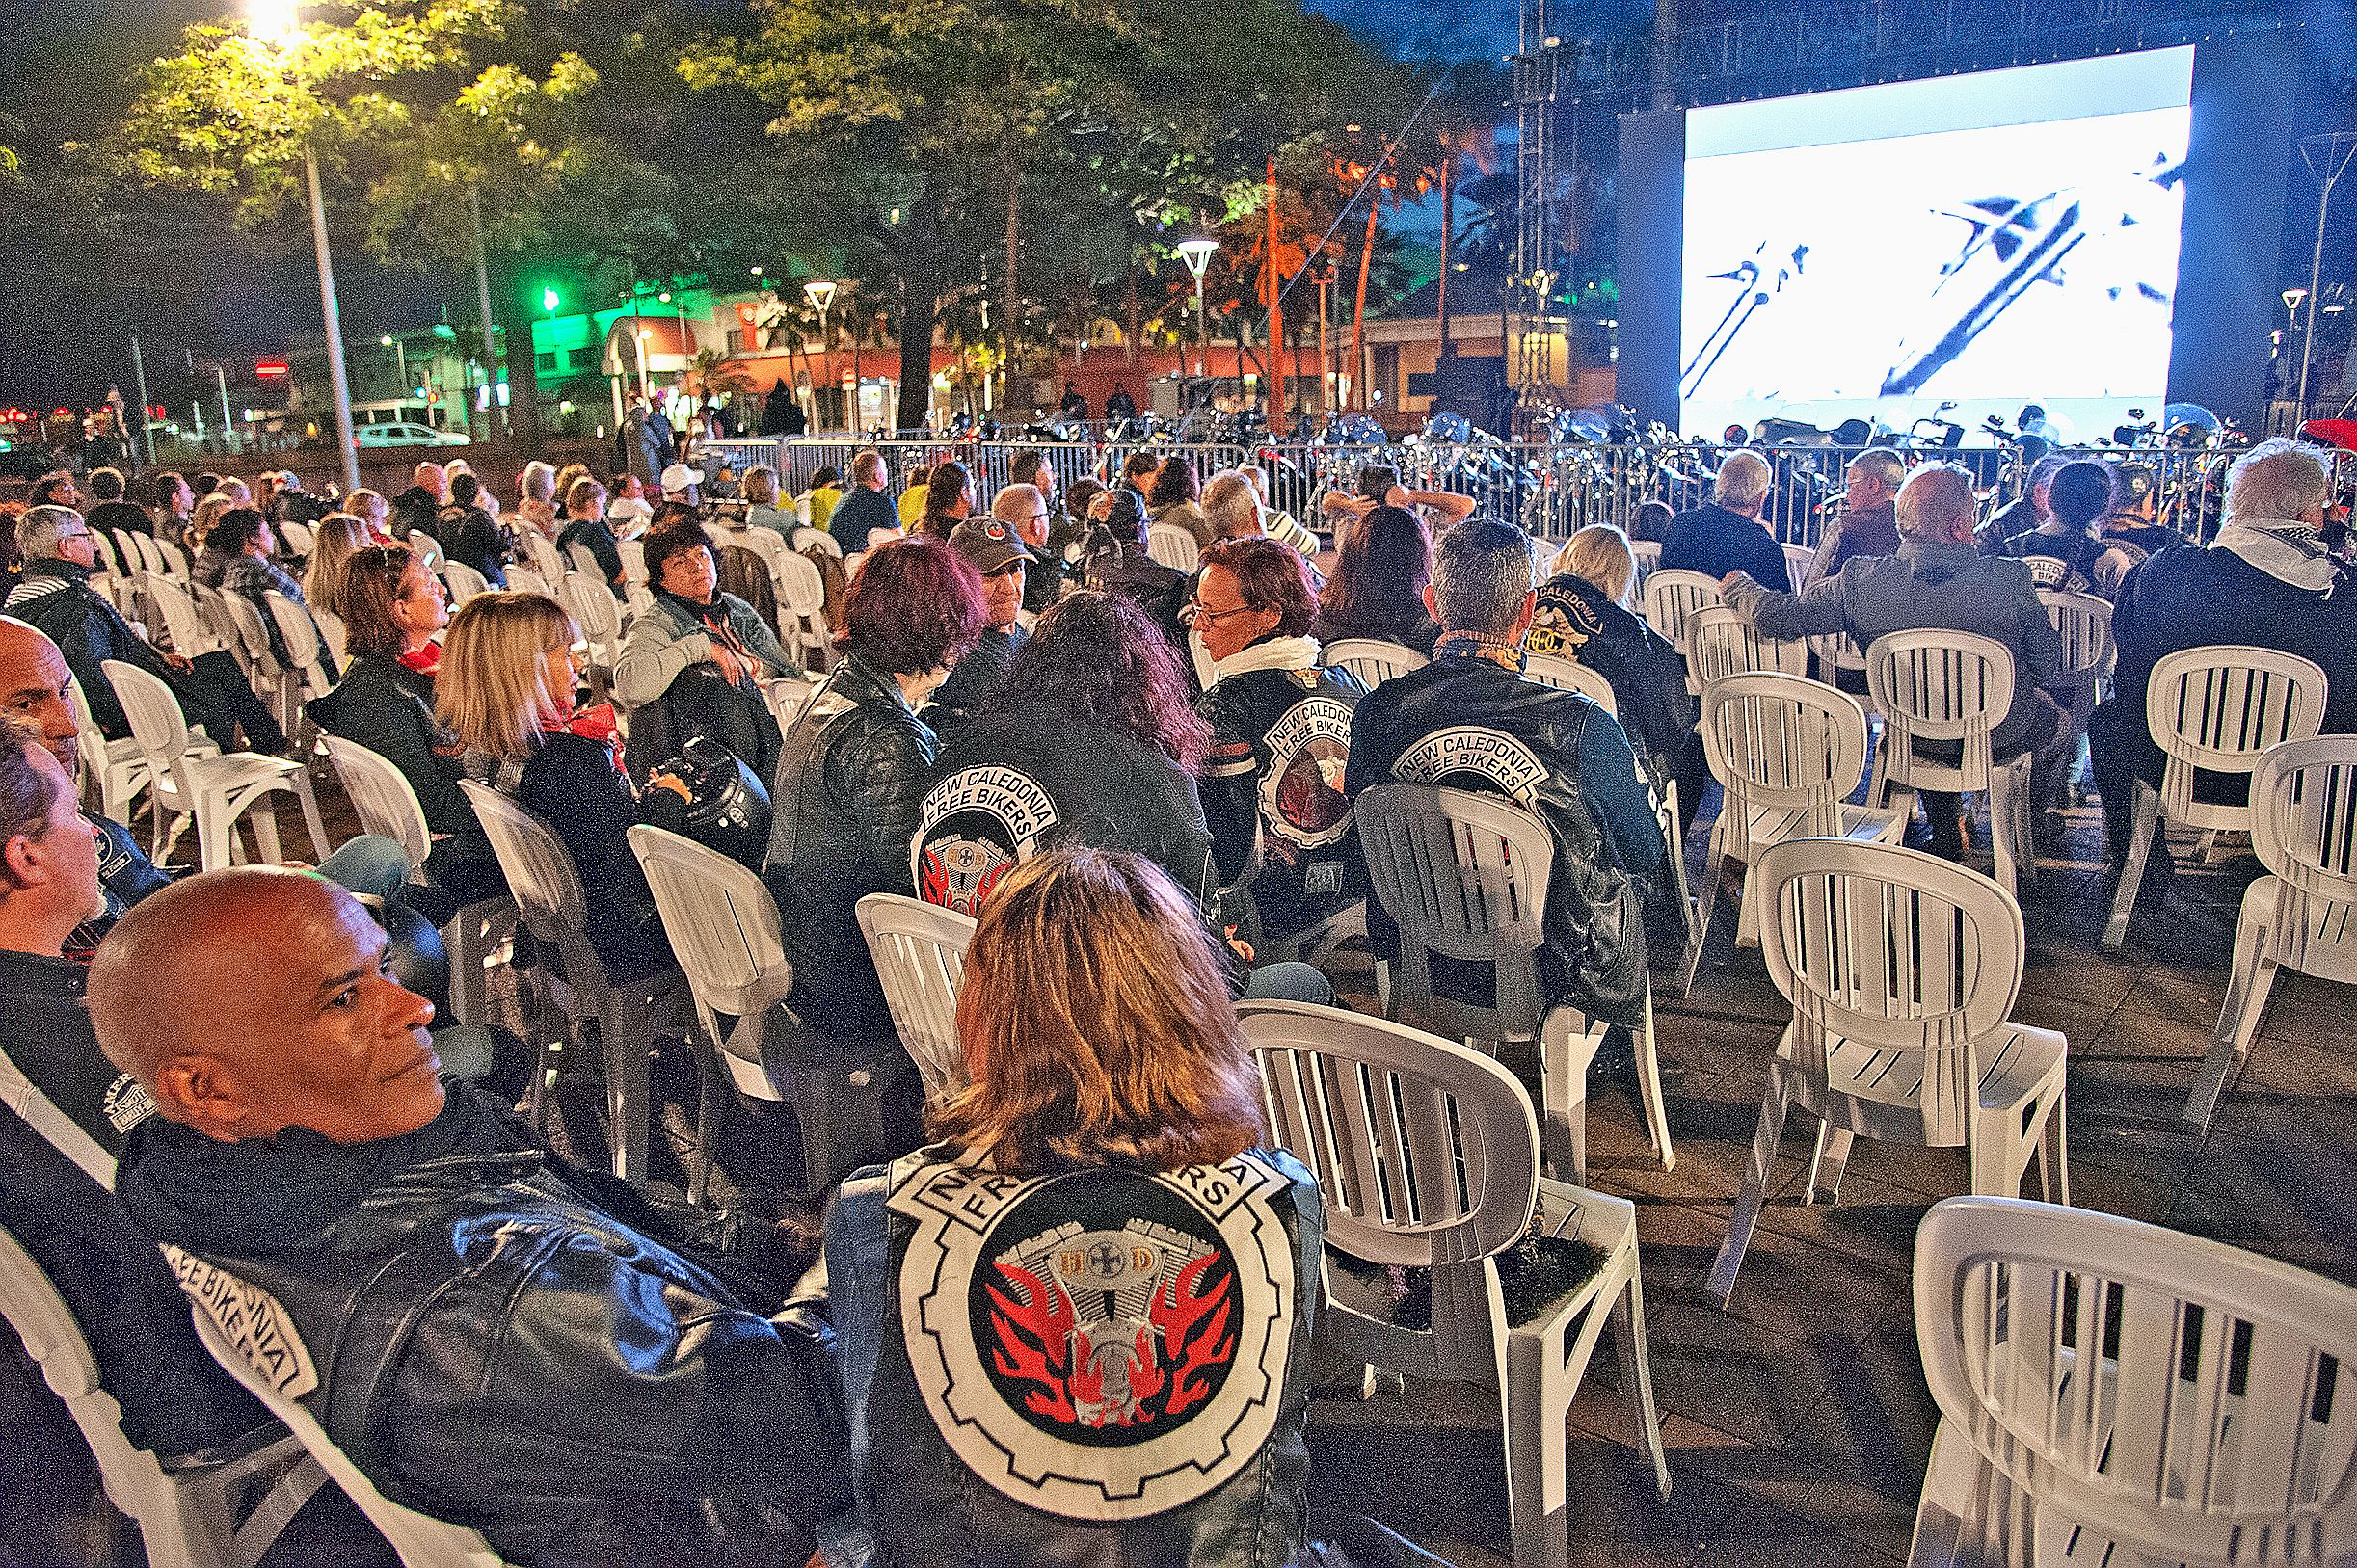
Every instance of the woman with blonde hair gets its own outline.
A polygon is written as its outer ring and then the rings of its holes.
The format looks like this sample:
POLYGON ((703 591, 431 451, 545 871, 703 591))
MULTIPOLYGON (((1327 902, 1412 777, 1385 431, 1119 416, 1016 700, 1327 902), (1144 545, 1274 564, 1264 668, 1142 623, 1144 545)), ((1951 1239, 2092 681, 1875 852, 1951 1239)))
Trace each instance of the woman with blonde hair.
MULTIPOLYGON (((223 487, 208 494, 200 501, 190 518, 184 539, 174 542, 183 545, 192 560, 202 551, 206 539, 227 512, 248 503, 238 500, 226 482, 223 487)), ((240 485, 237 492, 243 492, 244 487, 240 485)))
POLYGON ((314 545, 303 580, 304 595, 310 608, 344 618, 342 593, 352 555, 370 545, 363 519, 346 511, 327 514, 314 526, 314 545))
POLYGON ((1675 649, 1650 628, 1632 608, 1637 565, 1627 536, 1616 525, 1596 524, 1579 529, 1556 555, 1549 577, 1540 587, 1525 648, 1529 652, 1557 655, 1595 669, 1611 685, 1619 717, 1635 750, 1657 784, 1678 783, 1680 813, 1689 823, 1707 777, 1696 727, 1696 704, 1686 690, 1684 662, 1675 649))
POLYGON ((1307 1342, 1325 1224, 1315 1179, 1289 1155, 1265 1148, 1257 1070, 1235 1019, 1219 956, 1187 896, 1147 860, 1117 851, 1063 848, 1015 865, 984 909, 968 948, 956 1017, 965 1079, 928 1111, 931 1146, 846 1181, 826 1222, 825 1254, 852 1426, 855 1488, 884 1561, 973 1563, 977 1540, 1020 1540, 1037 1560, 1276 1566, 1305 1549, 1307 1342), (1080 1477, 1128 1477, 1100 1495, 1080 1477), (953 1412, 943 1398, 948 1387, 969 1390, 953 1412), (922 1316, 904 1288, 927 1292, 922 1316))
MULTIPOLYGON (((634 980, 674 963, 645 875, 626 838, 627 829, 648 819, 616 762, 614 727, 609 709, 577 710, 577 684, 584 662, 573 651, 579 631, 569 613, 546 595, 497 591, 472 598, 450 622, 435 683, 437 717, 465 749, 465 770, 487 781, 546 822, 571 852, 587 897, 587 936, 613 979, 634 980)), ((660 775, 649 786, 678 788, 660 775)))

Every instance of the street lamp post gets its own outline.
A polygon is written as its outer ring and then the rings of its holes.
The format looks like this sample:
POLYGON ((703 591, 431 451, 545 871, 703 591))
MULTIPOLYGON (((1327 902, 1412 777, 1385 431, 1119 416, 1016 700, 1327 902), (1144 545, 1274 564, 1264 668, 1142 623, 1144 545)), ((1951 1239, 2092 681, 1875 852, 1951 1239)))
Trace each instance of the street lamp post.
MULTIPOLYGON (((327 226, 315 155, 307 142, 304 150, 305 180, 309 211, 343 484, 347 492, 361 488, 349 388, 327 226)), ((250 0, 249 34, 258 42, 276 51, 281 61, 301 36, 297 0, 250 0)))
POLYGON ((1205 359, 1207 344, 1204 281, 1209 261, 1219 249, 1218 241, 1208 236, 1196 235, 1179 242, 1176 249, 1192 276, 1197 325, 1197 355, 1195 372, 1198 379, 1207 375, 1205 359))
MULTIPOLYGON (((824 378, 831 375, 830 306, 838 286, 835 281, 827 279, 810 279, 803 284, 806 298, 819 311, 821 318, 821 354, 820 376, 824 378)), ((814 388, 814 424, 817 413, 816 392, 814 388)))
POLYGON ((399 391, 405 399, 411 389, 406 364, 405 343, 388 333, 380 337, 380 345, 393 348, 396 356, 399 391))

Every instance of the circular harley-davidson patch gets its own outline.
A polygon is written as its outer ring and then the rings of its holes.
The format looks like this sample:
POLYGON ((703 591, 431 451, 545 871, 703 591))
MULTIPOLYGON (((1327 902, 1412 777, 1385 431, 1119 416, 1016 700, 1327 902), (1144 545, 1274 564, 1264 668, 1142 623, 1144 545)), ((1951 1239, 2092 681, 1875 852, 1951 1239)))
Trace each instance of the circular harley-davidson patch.
POLYGON ((902 1327, 917 1383, 945 1442, 981 1478, 1014 1500, 1070 1518, 1137 1519, 1197 1500, 1252 1459, 1275 1426, 1294 1311, 1295 1276, 1288 1237, 1267 1195, 1286 1184, 1282 1175, 1246 1155, 1225 1165, 1155 1176, 1103 1170, 1016 1182, 952 1165, 921 1165, 890 1205, 919 1221, 901 1267, 902 1327))

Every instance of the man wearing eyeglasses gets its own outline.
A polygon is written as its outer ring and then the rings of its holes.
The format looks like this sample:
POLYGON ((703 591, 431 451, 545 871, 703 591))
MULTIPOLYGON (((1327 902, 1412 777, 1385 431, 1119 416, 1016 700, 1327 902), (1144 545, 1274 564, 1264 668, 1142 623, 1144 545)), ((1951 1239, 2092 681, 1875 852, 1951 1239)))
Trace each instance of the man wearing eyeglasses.
MULTIPOLYGON (((1047 486, 1019 481, 1002 488, 994 498, 989 512, 992 520, 1005 524, 1021 541, 1033 567, 1025 573, 1021 607, 1036 615, 1054 604, 1060 596, 1063 578, 1059 563, 1050 559, 1046 550, 1054 511, 1047 486)), ((1037 470, 1044 478, 1047 469, 1037 470)))
POLYGON ((227 751, 240 728, 251 749, 273 754, 283 752, 287 739, 228 651, 216 651, 196 655, 161 652, 148 644, 88 581, 97 563, 95 541, 82 516, 62 506, 32 507, 16 523, 16 540, 25 563, 22 575, 7 598, 5 611, 42 631, 57 645, 79 682, 100 730, 112 740, 130 734, 127 718, 101 665, 108 659, 121 660, 155 676, 171 686, 190 726, 200 726, 227 751))

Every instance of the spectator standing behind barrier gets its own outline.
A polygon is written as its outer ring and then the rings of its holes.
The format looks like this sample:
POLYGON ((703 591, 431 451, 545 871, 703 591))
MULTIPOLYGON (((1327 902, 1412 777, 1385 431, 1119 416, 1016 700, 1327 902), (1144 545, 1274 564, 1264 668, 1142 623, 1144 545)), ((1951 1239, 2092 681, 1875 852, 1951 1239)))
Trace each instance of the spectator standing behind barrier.
POLYGON ((1432 536, 1415 513, 1398 507, 1378 506, 1343 522, 1334 575, 1324 592, 1316 633, 1326 644, 1346 638, 1367 638, 1394 642, 1429 656, 1440 632, 1427 608, 1433 558, 1432 536))
POLYGON ((89 995, 97 1038, 159 1108, 134 1137, 118 1181, 126 1209, 169 1253, 199 1302, 243 1284, 248 1313, 285 1353, 280 1386, 384 1492, 480 1532, 505 1560, 559 1568, 680 1561, 797 1561, 853 1507, 833 1367, 819 1328, 797 1305, 766 1318, 722 1263, 704 1262, 624 1184, 557 1159, 492 1098, 442 1080, 425 1028, 433 1008, 383 971, 384 938, 356 900, 312 877, 249 867, 192 878, 132 913, 94 966, 89 995))
MULTIPOLYGON (((2151 672, 2159 659, 2176 651, 2213 645, 2249 645, 2294 653, 2319 664, 2327 676, 2323 733, 2357 734, 2357 584, 2318 533, 2332 500, 2331 458, 2318 447, 2276 438, 2238 458, 2229 471, 2222 527, 2210 546, 2184 542, 2163 550, 2129 572, 2120 590, 2112 626, 2119 654, 2109 701, 2097 709, 2090 731, 2093 760, 2114 858, 2123 854, 2132 824, 2134 783, 2139 777, 2158 785, 2163 755, 2150 737, 2146 698, 2151 672)), ((2247 779, 2197 774, 2196 799, 2245 800, 2247 779)))
POLYGON ((847 557, 870 548, 875 531, 897 532, 901 525, 891 499, 885 492, 889 483, 889 470, 882 454, 870 447, 855 454, 850 466, 851 486, 834 511, 829 531, 847 557))
POLYGON ((981 584, 963 557, 942 541, 892 540, 873 550, 851 584, 837 645, 844 656, 788 732, 772 793, 773 830, 763 874, 778 904, 796 986, 789 1004, 814 1033, 849 1049, 883 1050, 899 1078, 913 1082, 914 1069, 901 1050, 855 912, 859 898, 874 891, 912 893, 909 849, 938 741, 917 713, 983 630, 981 584))
POLYGON ((1718 470, 1711 501, 1675 517, 1669 525, 1658 564, 1660 569, 1696 571, 1715 579, 1741 571, 1767 588, 1782 592, 1790 589, 1789 568, 1780 545, 1759 518, 1774 481, 1768 461, 1754 451, 1740 450, 1727 457, 1718 470))
POLYGON ((1271 539, 1245 538, 1221 541, 1205 555, 1191 620, 1213 665, 1212 683, 1195 704, 1211 734, 1200 790, 1221 883, 1248 896, 1262 932, 1287 936, 1302 932, 1367 894, 1345 783, 1352 715, 1366 688, 1349 672, 1321 666, 1321 647, 1311 632, 1318 607, 1305 565, 1294 551, 1271 539))
POLYGON ((1611 686, 1619 720, 1657 785, 1677 783, 1682 827, 1690 824, 1708 778, 1698 732, 1696 702, 1686 689, 1686 667, 1678 651, 1644 622, 1631 605, 1636 565, 1628 541, 1617 527, 1601 523, 1580 529, 1554 558, 1551 575, 1538 589, 1533 621, 1524 643, 1527 652, 1564 657, 1597 671, 1611 686))
POLYGON ((1386 679, 1357 705, 1346 783, 1353 798, 1370 785, 1392 781, 1500 793, 1535 813, 1549 829, 1555 851, 1538 968, 1548 1002, 1568 1001, 1585 1015, 1634 1027, 1643 1023, 1647 964, 1641 881, 1659 872, 1668 850, 1626 736, 1616 720, 1585 696, 1523 678, 1521 645, 1537 607, 1530 539, 1520 528, 1492 519, 1474 519, 1442 534, 1425 598, 1442 630, 1431 665, 1386 679))
POLYGON ((128 721, 102 666, 107 659, 127 662, 164 680, 173 690, 187 721, 228 751, 241 730, 249 748, 273 755, 283 752, 287 739, 247 680, 233 654, 225 650, 195 655, 160 652, 140 636, 88 581, 95 563, 95 546, 85 518, 64 507, 34 507, 18 519, 14 539, 24 558, 23 571, 7 598, 5 610, 43 632, 58 646, 79 683, 100 731, 111 740, 129 737, 128 721))
POLYGON ((1305 1408, 1324 1212, 1313 1178, 1288 1154, 1262 1148, 1259 1076, 1236 1023, 1217 954, 1181 891, 1149 862, 1125 854, 1067 848, 1010 871, 969 944, 957 1016, 968 1078, 929 1118, 936 1143, 905 1160, 854 1175, 827 1215, 828 1273, 854 1443, 850 1467, 880 1561, 933 1564, 977 1561, 976 1541, 1020 1542, 1025 1560, 1271 1568, 1307 1559, 1305 1408), (1135 1289, 1155 1316, 1222 1304, 1216 1357, 1254 1370, 1252 1399, 1195 1398, 1186 1390, 1192 1336, 1147 1326, 1087 1329, 1103 1283, 1062 1269, 1055 1241, 1077 1231, 1127 1239, 1124 1299, 1135 1289), (1080 1322, 1100 1355, 1126 1358, 1132 1373, 1092 1397, 1094 1361, 1059 1357, 1047 1395, 986 1347, 1018 1305, 1006 1282, 1020 1286, 1029 1320, 1080 1322), (954 1279, 956 1298, 941 1334, 909 1334, 917 1278, 954 1279), (1142 1441, 1168 1457, 1139 1488, 1112 1483, 1109 1467, 1142 1441), (965 1191, 962 1226, 915 1221, 954 1189, 965 1191))
MULTIPOLYGON (((2060 641, 2022 564, 1981 556, 1972 544, 1977 502, 1970 473, 1957 465, 1934 462, 1917 467, 1899 493, 1896 512, 1902 544, 1897 556, 1853 560, 1835 576, 1812 583, 1801 596, 1768 590, 1739 571, 1722 582, 1727 603, 1764 635, 1779 640, 1847 631, 1862 650, 1886 633, 1924 629, 1955 630, 1991 638, 2007 648, 2014 661, 2014 686, 2007 714, 1990 734, 1991 760, 2002 764, 2027 753, 2033 756, 2032 800, 2051 799, 2050 777, 2069 719, 2043 687, 2057 678, 2060 641)), ((1966 845, 1956 794, 1922 790, 1933 853, 1959 859, 1966 845)))

